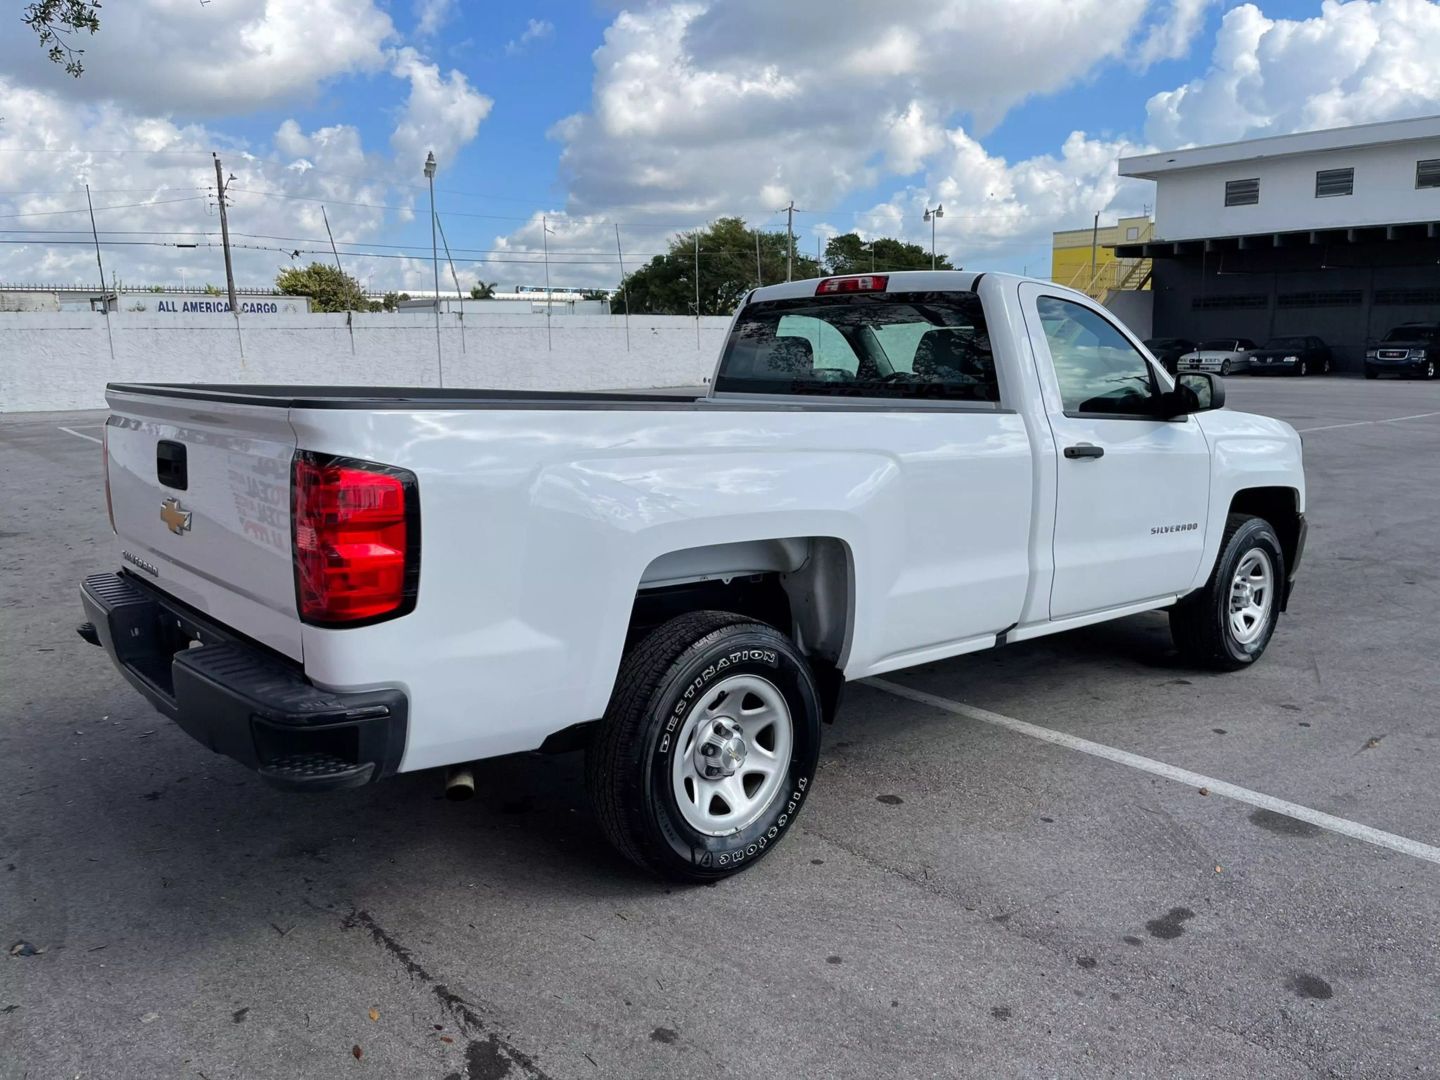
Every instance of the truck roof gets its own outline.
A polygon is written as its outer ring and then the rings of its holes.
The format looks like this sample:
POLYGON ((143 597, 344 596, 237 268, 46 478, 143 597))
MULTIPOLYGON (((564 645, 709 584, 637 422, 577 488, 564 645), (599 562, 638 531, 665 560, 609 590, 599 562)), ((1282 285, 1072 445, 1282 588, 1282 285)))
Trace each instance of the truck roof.
MULTIPOLYGON (((877 276, 886 276, 889 280, 885 291, 890 293, 922 291, 970 291, 982 273, 963 270, 876 271, 877 276)), ((819 285, 826 277, 818 277, 760 287, 750 293, 745 303, 783 299, 793 299, 814 296, 819 285)), ((826 276, 845 277, 865 276, 861 274, 831 275, 826 276)))

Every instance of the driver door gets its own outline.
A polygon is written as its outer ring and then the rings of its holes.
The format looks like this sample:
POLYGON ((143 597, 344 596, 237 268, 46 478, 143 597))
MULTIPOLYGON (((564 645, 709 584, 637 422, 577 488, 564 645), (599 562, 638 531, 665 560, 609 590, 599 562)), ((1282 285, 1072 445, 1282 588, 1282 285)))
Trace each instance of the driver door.
POLYGON ((1053 545, 1054 570, 1049 617, 1059 619, 1174 595, 1189 588, 1198 570, 1204 543, 1209 495, 1210 457, 1207 442, 1194 417, 1159 418, 1160 395, 1169 386, 1136 343, 1102 309, 1072 296, 1048 295, 1043 286, 1028 282, 1021 286, 1022 308, 1055 444, 1057 493, 1053 545))

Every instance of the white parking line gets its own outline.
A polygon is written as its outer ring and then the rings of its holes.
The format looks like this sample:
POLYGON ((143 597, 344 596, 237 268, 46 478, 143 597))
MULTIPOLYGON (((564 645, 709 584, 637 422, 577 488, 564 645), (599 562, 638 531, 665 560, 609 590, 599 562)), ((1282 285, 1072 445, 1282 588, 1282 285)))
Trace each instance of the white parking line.
POLYGON ((76 431, 68 427, 60 426, 59 429, 77 437, 97 443, 102 443, 102 439, 76 431))
POLYGON ((1385 419, 1353 422, 1301 429, 1297 429, 1298 433, 1307 433, 1378 424, 1387 424, 1399 422, 1440 416, 1440 411, 1385 419))
POLYGON ((1318 826, 1329 831, 1440 865, 1440 848, 1257 792, 1220 780, 1135 754, 934 695, 883 679, 872 678, 864 681, 864 685, 943 711, 1007 729, 1039 740, 1098 757, 1221 796, 1318 826))

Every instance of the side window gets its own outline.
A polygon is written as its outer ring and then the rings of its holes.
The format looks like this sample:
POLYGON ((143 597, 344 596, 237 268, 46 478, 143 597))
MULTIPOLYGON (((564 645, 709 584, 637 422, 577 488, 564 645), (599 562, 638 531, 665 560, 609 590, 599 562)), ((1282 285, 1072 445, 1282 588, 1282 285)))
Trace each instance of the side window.
POLYGON ((814 373, 823 379, 825 372, 852 378, 857 375, 860 363, 852 347, 835 327, 820 319, 811 316, 787 314, 781 317, 776 328, 776 339, 792 338, 801 339, 809 344, 811 363, 807 374, 814 373))
POLYGON ((1055 368, 1064 410, 1068 413, 1093 413, 1143 417, 1156 415, 1159 390, 1150 364, 1109 321, 1080 304, 1052 297, 1039 297, 1036 304, 1055 368))

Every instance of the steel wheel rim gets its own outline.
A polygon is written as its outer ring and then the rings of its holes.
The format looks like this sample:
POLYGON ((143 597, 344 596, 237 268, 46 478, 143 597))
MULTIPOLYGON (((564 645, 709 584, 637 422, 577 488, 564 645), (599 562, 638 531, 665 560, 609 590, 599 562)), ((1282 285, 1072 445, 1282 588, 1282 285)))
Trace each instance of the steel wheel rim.
POLYGON ((1229 613, 1230 631, 1235 640, 1242 645, 1253 644, 1262 636, 1268 623, 1273 600, 1274 584, 1273 564, 1268 553, 1256 547, 1247 552, 1241 560, 1232 579, 1229 613))
POLYGON ((677 738, 672 763, 672 790, 682 817, 690 827, 705 835, 722 836, 742 831, 760 818, 787 784, 794 739, 791 709, 779 689, 760 675, 733 675, 708 688, 691 712, 677 738), (724 771, 722 776, 705 775, 706 768, 724 771), (706 744, 718 751, 711 756, 701 752, 706 744))

